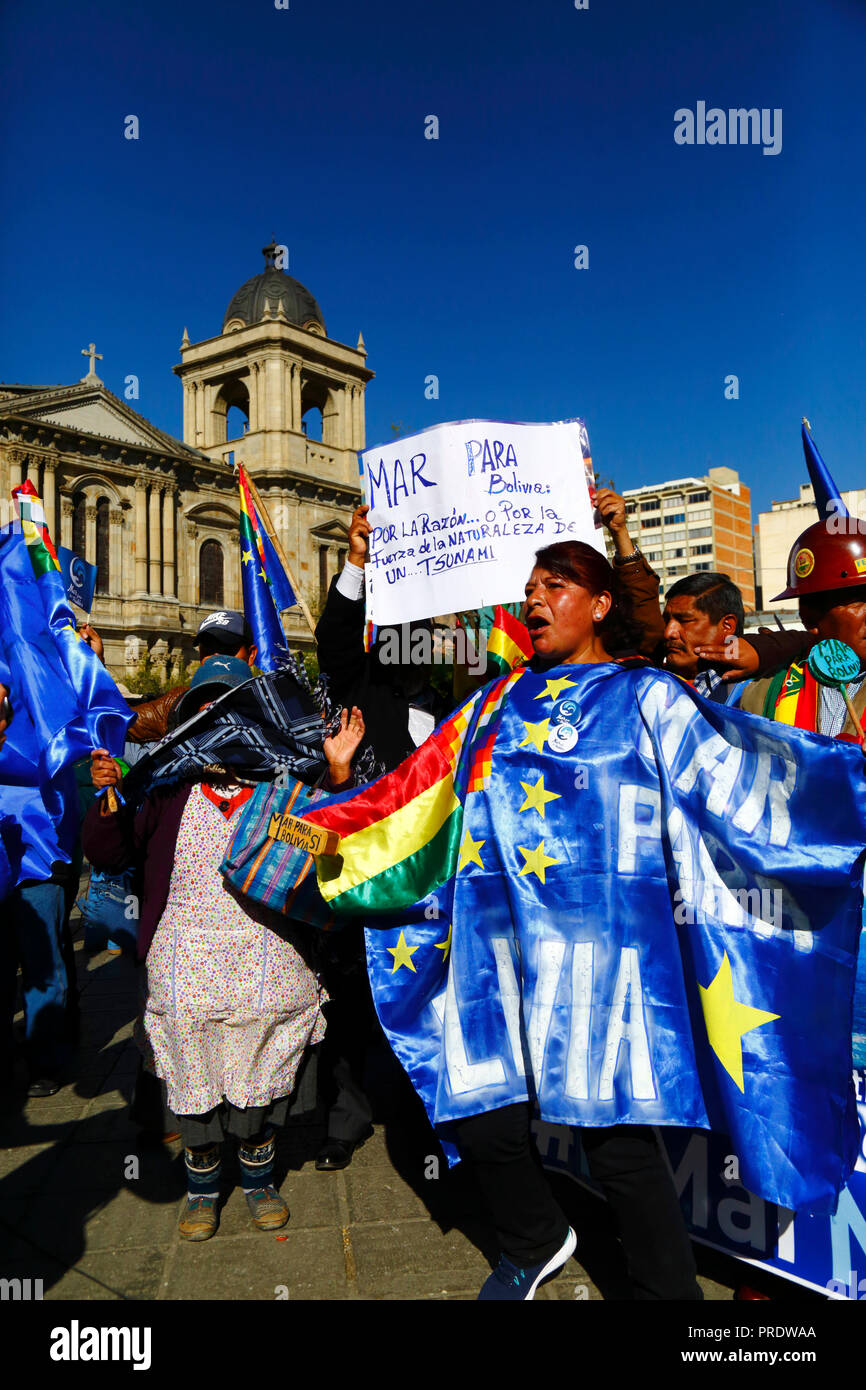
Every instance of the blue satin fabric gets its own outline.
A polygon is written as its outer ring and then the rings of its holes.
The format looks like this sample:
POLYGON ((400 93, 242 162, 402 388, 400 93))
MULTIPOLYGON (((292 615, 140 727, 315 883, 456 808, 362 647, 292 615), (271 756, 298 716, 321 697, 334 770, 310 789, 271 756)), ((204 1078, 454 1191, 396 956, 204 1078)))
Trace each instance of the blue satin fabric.
POLYGON ((49 878, 54 864, 68 862, 79 831, 78 795, 71 764, 101 746, 117 757, 122 753, 126 731, 134 716, 113 679, 87 644, 78 638, 60 572, 54 571, 36 579, 21 532, 9 527, 0 533, 0 668, 4 667, 15 714, 0 752, 0 816, 6 817, 2 835, 11 887, 17 880, 49 878))
MULTIPOLYGON (((667 673, 602 664, 523 673, 503 709, 487 787, 464 795, 463 826, 480 853, 411 910, 367 924, 367 952, 374 999, 385 1031, 444 1137, 452 1120, 531 1097, 546 1122, 597 1126, 626 1122, 713 1128, 728 1134, 748 1188, 789 1208, 829 1209, 856 1158, 857 1128, 850 1074, 852 998, 861 915, 866 778, 860 749, 711 703, 667 673), (723 985, 727 955, 735 1002, 779 1016, 741 1033, 743 1091, 709 1045, 699 986, 723 985), (564 751, 528 742, 528 726, 563 721, 563 702, 578 738, 564 751), (519 810, 540 775, 557 798, 536 809, 519 810), (543 840, 544 878, 522 869, 543 840), (411 952, 412 969, 393 956, 401 934, 411 952), (575 682, 555 697, 544 692, 556 677, 575 682)), ((457 781, 463 780, 474 740, 471 727, 457 781)))

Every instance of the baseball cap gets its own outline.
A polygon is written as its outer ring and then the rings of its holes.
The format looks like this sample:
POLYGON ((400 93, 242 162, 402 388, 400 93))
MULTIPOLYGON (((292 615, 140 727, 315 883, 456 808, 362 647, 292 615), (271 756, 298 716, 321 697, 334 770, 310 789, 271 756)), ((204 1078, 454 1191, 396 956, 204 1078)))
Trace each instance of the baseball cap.
POLYGON ((230 645, 235 641, 239 647, 242 643, 249 646, 252 642, 252 631, 242 612, 227 610, 217 610, 207 615, 201 623, 196 634, 196 641, 205 634, 230 645))
POLYGON ((177 702, 173 711, 175 722, 179 724, 192 717, 208 699, 216 699, 228 689, 239 686, 252 678, 253 674, 248 664, 237 657, 220 655, 207 658, 194 674, 189 688, 177 702))

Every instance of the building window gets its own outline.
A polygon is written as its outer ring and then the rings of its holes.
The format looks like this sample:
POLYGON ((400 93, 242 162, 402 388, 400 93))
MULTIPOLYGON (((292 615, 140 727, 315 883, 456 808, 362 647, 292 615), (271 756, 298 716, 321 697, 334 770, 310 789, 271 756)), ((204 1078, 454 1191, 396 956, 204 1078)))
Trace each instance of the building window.
POLYGON ((685 512, 681 512, 671 515, 665 515, 665 525, 668 526, 684 523, 685 521, 685 512))
POLYGON ((86 498, 84 492, 79 492, 73 495, 72 504, 73 509, 72 518, 72 551, 83 559, 87 559, 86 552, 86 498))
POLYGON ((713 548, 711 544, 701 544, 696 546, 692 546, 690 551, 691 555, 710 554, 713 548))
POLYGON ((711 569, 711 562, 700 562, 695 565, 694 568, 697 571, 706 571, 711 569))
POLYGON ((674 495, 664 499, 663 505, 665 510, 682 507, 684 503, 684 499, 682 495, 674 495))
POLYGON ((695 511, 690 511, 688 519, 690 524, 704 520, 709 520, 713 512, 709 507, 695 511))
POLYGON ((677 548, 666 551, 667 558, 675 558, 684 557, 686 552, 684 547, 679 547, 677 548))
POLYGON ((689 535, 692 540, 705 537, 710 537, 712 534, 712 527, 702 527, 704 528, 690 529, 689 535))
POLYGON ((108 498, 103 496, 98 499, 96 509, 96 559, 97 569, 96 592, 100 594, 108 594, 110 590, 110 538, 109 521, 110 503, 108 498))
POLYGON ((341 572, 347 555, 347 547, 331 544, 320 544, 318 548, 319 564, 319 580, 320 602, 324 605, 330 586, 331 580, 341 572))
POLYGON ((654 499, 641 503, 640 509, 642 514, 653 511, 657 511, 660 507, 660 503, 658 499, 654 499))
POLYGON ((660 516, 653 518, 642 518, 642 525, 643 529, 657 528, 661 528, 661 517, 660 516))
POLYGON ((224 605, 223 560, 222 546, 216 540, 205 540, 200 551, 200 603, 220 606, 224 605))
POLYGON ((689 494, 688 500, 690 505, 698 503, 706 502, 710 500, 710 495, 709 491, 702 491, 689 494))
POLYGON ((637 511, 637 505, 634 503, 627 503, 625 508, 627 516, 633 516, 637 511))

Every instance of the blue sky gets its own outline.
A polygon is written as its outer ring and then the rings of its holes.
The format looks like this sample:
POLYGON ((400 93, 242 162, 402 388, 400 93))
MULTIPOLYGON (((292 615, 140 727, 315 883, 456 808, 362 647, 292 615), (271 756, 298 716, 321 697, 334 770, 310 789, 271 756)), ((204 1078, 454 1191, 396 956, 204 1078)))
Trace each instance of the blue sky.
POLYGON ((416 4, 386 0, 291 0, 287 11, 265 1, 123 5, 100 0, 7 7, 2 26, 7 65, 2 101, 3 220, 0 379, 42 383, 76 381, 87 368, 79 350, 93 339, 104 357, 99 373, 119 396, 128 372, 141 378, 140 411, 175 436, 181 433, 181 387, 172 373, 184 325, 194 340, 218 334, 232 292, 264 265, 259 250, 273 236, 290 247, 290 271, 317 296, 331 337, 353 345, 362 329, 376 378, 367 391, 368 444, 445 420, 477 416, 541 420, 585 416, 598 469, 621 489, 728 464, 753 490, 753 511, 795 493, 805 474, 798 436, 803 413, 840 487, 866 485, 866 309, 863 61, 866 50, 866 4, 852 0, 730 0, 710 6, 677 0, 595 0, 582 12, 569 0, 416 4), (680 146, 674 142, 674 111, 698 103, 782 110, 782 150, 775 157, 752 145, 680 146), (122 138, 128 114, 140 118, 140 140, 122 138), (589 269, 575 270, 573 247, 589 247, 589 269), (424 119, 439 117, 439 140, 424 139, 424 119), (425 400, 424 381, 438 374, 440 398, 425 400), (724 399, 727 375, 739 378, 739 400, 724 399))

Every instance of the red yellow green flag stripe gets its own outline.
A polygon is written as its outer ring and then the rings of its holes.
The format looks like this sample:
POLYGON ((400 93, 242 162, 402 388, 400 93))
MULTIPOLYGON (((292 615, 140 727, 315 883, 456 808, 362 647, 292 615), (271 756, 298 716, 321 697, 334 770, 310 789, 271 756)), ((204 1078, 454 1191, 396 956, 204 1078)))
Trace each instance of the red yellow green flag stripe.
POLYGON ((321 894, 340 913, 361 913, 413 905, 450 879, 456 868, 463 823, 463 802, 466 792, 480 789, 489 772, 499 713, 508 690, 523 672, 518 670, 477 694, 438 727, 430 739, 396 769, 361 791, 310 809, 305 818, 340 835, 340 855, 333 861, 317 860, 321 894))
POLYGON ((495 611, 493 624, 488 635, 487 647, 488 671, 497 669, 504 674, 531 659, 533 655, 533 649, 527 628, 520 619, 516 617, 505 607, 498 605, 495 611))
POLYGON ((47 527, 42 502, 32 482, 28 480, 11 492, 16 505, 22 532, 34 573, 37 578, 53 570, 58 572, 61 567, 47 527))
POLYGON ((813 731, 817 730, 817 684, 811 674, 804 666, 794 663, 789 669, 783 682, 776 701, 773 717, 776 721, 813 731))

